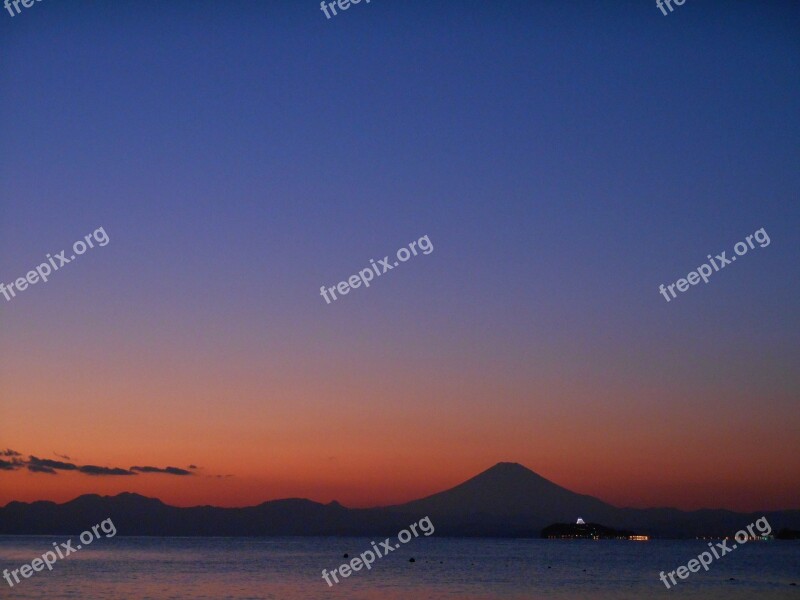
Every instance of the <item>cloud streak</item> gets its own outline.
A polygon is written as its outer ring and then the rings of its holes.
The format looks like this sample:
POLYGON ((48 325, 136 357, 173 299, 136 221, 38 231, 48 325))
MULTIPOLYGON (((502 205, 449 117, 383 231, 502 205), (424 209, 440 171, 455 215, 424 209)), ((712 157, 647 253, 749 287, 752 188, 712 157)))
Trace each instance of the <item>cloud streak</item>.
POLYGON ((0 470, 15 470, 21 468, 25 464, 20 460, 15 458, 10 461, 5 460, 0 458, 0 470))
POLYGON ((78 466, 74 464, 47 459, 41 459, 32 455, 29 458, 28 465, 32 466, 49 468, 55 470, 78 470, 78 466))
MULTIPOLYGON (((140 474, 163 474, 177 476, 193 476, 192 472, 184 469, 170 466, 163 468, 152 466, 135 466, 128 469, 117 467, 110 467, 94 465, 81 465, 71 462, 40 458, 34 455, 29 455, 27 460, 22 458, 22 454, 10 449, 0 450, 0 457, 7 457, 11 460, 0 458, 0 471, 14 471, 26 468, 31 473, 57 475, 59 471, 70 471, 92 476, 136 476, 140 474)), ((56 455, 66 459, 66 455, 56 455)))
POLYGON ((130 470, 119 468, 111 468, 92 465, 88 465, 77 468, 82 473, 93 476, 121 476, 138 475, 130 470))
POLYGON ((33 473, 42 473, 54 475, 58 475, 57 474, 56 470, 50 467, 33 464, 28 464, 27 467, 28 470, 33 473))
POLYGON ((192 476, 194 474, 187 470, 169 466, 165 468, 161 468, 149 466, 134 466, 129 470, 144 473, 158 473, 182 476, 192 476))

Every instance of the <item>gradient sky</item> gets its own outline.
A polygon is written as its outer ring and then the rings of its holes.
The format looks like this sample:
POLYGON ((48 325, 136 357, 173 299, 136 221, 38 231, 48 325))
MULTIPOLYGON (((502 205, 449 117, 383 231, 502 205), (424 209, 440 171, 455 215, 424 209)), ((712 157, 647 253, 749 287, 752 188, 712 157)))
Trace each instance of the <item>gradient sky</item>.
POLYGON ((9 302, 0 297, 0 446, 40 458, 111 467, 198 465, 195 476, 145 474, 123 477, 0 471, 0 501, 68 500, 80 494, 136 491, 175 504, 249 505, 284 496, 361 506, 405 501, 455 485, 499 461, 519 462, 557 483, 618 505, 766 509, 799 508, 800 488, 800 233, 800 5, 793 1, 688 1, 665 18, 652 1, 371 1, 326 20, 316 0, 246 1, 165 0, 160 2, 43 0, 15 17, 0 12, 0 281, 9 283, 102 225, 111 239, 9 302), (670 284, 763 226, 772 244, 757 249, 668 304, 657 286, 670 284), (328 306, 318 293, 426 234, 435 248, 328 306))

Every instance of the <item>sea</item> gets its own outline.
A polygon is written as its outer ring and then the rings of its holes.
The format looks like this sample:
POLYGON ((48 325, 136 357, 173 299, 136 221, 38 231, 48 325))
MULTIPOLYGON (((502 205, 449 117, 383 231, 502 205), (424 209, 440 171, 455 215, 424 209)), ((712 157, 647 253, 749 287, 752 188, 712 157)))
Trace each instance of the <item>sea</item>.
MULTIPOLYGON (((0 598, 34 600, 268 600, 428 600, 551 599, 555 600, 680 598, 685 599, 800 599, 800 542, 784 541, 748 542, 714 561, 708 570, 690 574, 668 590, 659 578, 660 571, 671 572, 708 549, 708 541, 633 541, 462 539, 433 537, 414 538, 372 564, 369 570, 362 568, 329 587, 321 575, 324 568, 329 572, 371 548, 374 539, 349 537, 203 538, 102 537, 53 564, 52 571, 42 570, 11 586, 0 578, 0 598)), ((18 569, 69 538, 53 536, 0 536, 0 570, 18 569)))

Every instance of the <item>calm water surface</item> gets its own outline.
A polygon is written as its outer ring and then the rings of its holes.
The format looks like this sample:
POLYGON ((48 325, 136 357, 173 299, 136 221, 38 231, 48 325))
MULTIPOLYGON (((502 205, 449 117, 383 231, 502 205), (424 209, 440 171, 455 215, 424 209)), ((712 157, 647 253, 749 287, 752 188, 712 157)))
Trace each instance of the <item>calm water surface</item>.
MULTIPOLYGON (((388 556, 377 560, 370 571, 360 570, 330 589, 320 576, 323 568, 331 570, 344 562, 345 551, 351 558, 370 548, 370 538, 124 538, 102 538, 55 564, 52 572, 41 571, 11 588, 0 578, 0 598, 48 600, 83 599, 124 600, 275 600, 312 599, 383 600, 573 599, 722 598, 730 600, 768 598, 800 599, 800 542, 756 542, 736 549, 711 565, 709 571, 693 574, 670 591, 658 579, 659 571, 671 571, 695 557, 707 547, 703 541, 606 542, 526 540, 477 540, 416 538, 388 556)), ((17 569, 68 538, 34 537, 0 537, 0 569, 17 569)))

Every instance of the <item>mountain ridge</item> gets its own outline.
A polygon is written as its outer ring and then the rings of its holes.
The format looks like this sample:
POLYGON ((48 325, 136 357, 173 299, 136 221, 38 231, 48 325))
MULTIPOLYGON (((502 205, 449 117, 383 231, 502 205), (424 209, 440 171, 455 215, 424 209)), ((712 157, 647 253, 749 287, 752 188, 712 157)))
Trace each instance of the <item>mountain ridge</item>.
POLYGON ((0 509, 0 535, 76 534, 107 518, 111 517, 121 535, 182 536, 264 536, 391 535, 427 515, 435 523, 437 535, 473 537, 538 537, 541 529, 554 523, 573 522, 579 517, 614 528, 631 530, 657 537, 728 536, 765 515, 775 531, 784 527, 800 530, 800 510, 739 513, 722 509, 683 511, 673 508, 619 508, 592 496, 576 493, 545 478, 519 463, 501 462, 446 490, 402 504, 370 508, 348 508, 335 501, 325 504, 302 498, 269 500, 254 506, 231 508, 209 506, 175 507, 157 499, 130 492, 109 496, 85 494, 62 504, 46 501, 28 503, 13 501, 0 509))

